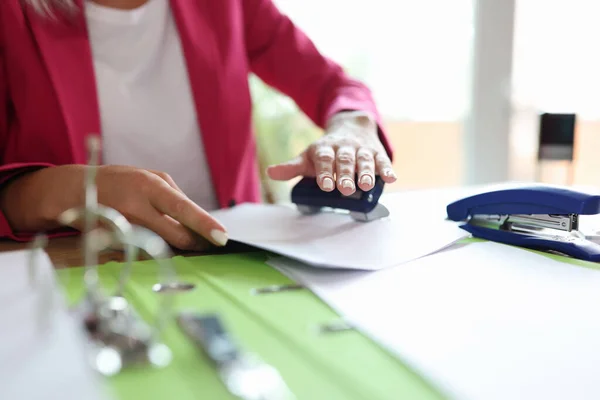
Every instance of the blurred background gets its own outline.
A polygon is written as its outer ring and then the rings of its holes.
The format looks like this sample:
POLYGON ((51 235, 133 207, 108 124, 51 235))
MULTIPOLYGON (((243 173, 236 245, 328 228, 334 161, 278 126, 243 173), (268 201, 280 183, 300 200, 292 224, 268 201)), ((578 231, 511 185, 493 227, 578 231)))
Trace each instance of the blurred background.
MULTIPOLYGON (((537 179, 539 128, 540 114, 545 113, 576 113, 573 153, 567 180, 571 184, 600 186, 600 72, 600 58, 596 44, 600 38, 600 25, 596 21, 600 11, 600 2, 586 0, 369 0, 367 8, 365 0, 276 0, 280 9, 311 37, 322 52, 341 64, 351 75, 364 81, 372 90, 395 149, 395 167, 400 179, 386 190, 414 189, 484 183, 509 180, 528 181, 537 179)), ((255 120, 262 167, 292 158, 322 133, 287 99, 252 76, 251 80, 255 106, 255 120)), ((264 179, 267 201, 287 200, 291 183, 276 183, 264 179)))

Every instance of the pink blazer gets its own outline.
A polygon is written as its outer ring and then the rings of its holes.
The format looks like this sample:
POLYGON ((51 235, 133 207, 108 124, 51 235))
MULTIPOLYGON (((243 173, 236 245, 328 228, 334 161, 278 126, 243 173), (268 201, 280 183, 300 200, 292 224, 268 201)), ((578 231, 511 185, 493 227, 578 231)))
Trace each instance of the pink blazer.
MULTIPOLYGON (((252 106, 248 81, 248 73, 254 73, 268 84, 291 97, 313 122, 322 128, 332 115, 342 110, 367 110, 379 117, 371 95, 367 87, 346 75, 339 66, 319 53, 311 41, 268 0, 170 0, 183 46, 210 170, 221 207, 244 202, 260 201, 259 179, 251 117, 252 106)), ((83 13, 73 20, 58 22, 49 20, 22 6, 21 0, 0 0, 0 185, 27 169, 66 164, 81 164, 86 162, 85 138, 88 133, 101 133, 92 58, 83 13)), ((12 231, 4 216, 0 212, 0 236, 26 241, 31 234, 12 231)), ((391 155, 389 144, 380 128, 381 139, 391 155)), ((76 0, 81 8, 83 0, 76 0)))

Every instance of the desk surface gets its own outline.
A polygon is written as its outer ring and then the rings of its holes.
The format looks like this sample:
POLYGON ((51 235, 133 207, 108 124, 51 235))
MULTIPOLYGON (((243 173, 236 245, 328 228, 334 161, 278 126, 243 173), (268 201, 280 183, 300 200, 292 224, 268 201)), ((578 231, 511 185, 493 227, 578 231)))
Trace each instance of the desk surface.
MULTIPOLYGON (((250 294, 255 287, 292 283, 289 279, 265 264, 266 254, 258 251, 248 252, 234 244, 230 244, 227 249, 217 251, 228 255, 198 257, 198 253, 177 253, 173 260, 180 279, 196 284, 195 290, 178 296, 175 306, 179 309, 193 309, 200 312, 219 312, 235 337, 246 347, 277 367, 284 376, 299 399, 356 400, 362 399, 377 400, 400 399, 444 400, 445 396, 423 377, 358 332, 350 331, 326 336, 315 334, 313 327, 320 323, 335 322, 339 315, 307 290, 283 292, 273 296, 257 296, 250 294)), ((115 390, 118 399, 143 398, 147 400, 171 398, 182 400, 202 398, 234 399, 226 393, 213 369, 176 327, 172 325, 165 334, 165 342, 173 349, 175 362, 164 370, 133 369, 111 379, 111 385, 115 390)), ((145 319, 150 321, 159 304, 151 288, 157 278, 157 266, 151 262, 138 262, 135 267, 126 295, 145 319)), ((56 267, 77 267, 83 264, 80 236, 50 240, 46 250, 56 267)), ((122 267, 122 252, 110 251, 100 256, 102 283, 108 287, 115 287, 122 267)), ((76 302, 82 295, 82 268, 61 268, 57 275, 70 302, 76 302)), ((0 240, 0 252, 26 248, 27 244, 0 240)))
MULTIPOLYGON (((59 238, 50 240, 46 249, 54 265, 58 268, 71 267, 83 265, 83 256, 80 245, 81 238, 77 236, 71 237, 59 238)), ((0 252, 26 249, 29 244, 4 240, 0 242, 0 252)), ((118 261, 122 260, 122 253, 117 251, 103 253, 100 260, 102 264, 111 261, 118 261)))
MULTIPOLYGON (((84 265, 81 239, 78 235, 70 237, 66 237, 51 239, 45 249, 57 269, 61 269, 67 267, 75 267, 84 265)), ((231 254, 235 253, 255 251, 255 249, 235 243, 231 243, 225 249, 215 249, 201 253, 197 252, 186 252, 174 250, 174 256, 189 256, 212 255, 231 254)), ((28 243, 21 243, 8 240, 0 240, 0 252, 27 249, 28 243)), ((123 253, 119 251, 106 251, 100 254, 99 261, 103 264, 113 261, 119 262, 123 261, 123 253)))

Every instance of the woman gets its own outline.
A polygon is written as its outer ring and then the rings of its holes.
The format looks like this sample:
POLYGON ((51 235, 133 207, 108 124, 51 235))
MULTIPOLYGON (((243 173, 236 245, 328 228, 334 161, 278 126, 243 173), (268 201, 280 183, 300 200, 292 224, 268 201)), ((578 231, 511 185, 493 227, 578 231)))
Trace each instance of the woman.
POLYGON ((82 204, 86 156, 85 139, 89 133, 102 133, 103 159, 97 177, 99 202, 120 211, 132 222, 153 230, 177 249, 196 249, 207 240, 214 245, 224 245, 227 240, 226 228, 208 214, 211 210, 260 199, 248 75, 254 73, 272 87, 291 97, 313 122, 326 130, 326 134, 293 161, 267 169, 270 179, 288 180, 298 176, 314 176, 323 191, 339 190, 346 195, 371 188, 377 173, 388 183, 396 179, 390 163, 391 151, 381 127, 376 108, 367 87, 345 75, 340 67, 320 54, 310 40, 268 0, 0 0, 0 144, 2 163, 0 170, 0 236, 17 240, 28 240, 34 232, 43 231, 53 235, 65 234, 55 220, 62 211, 82 204))

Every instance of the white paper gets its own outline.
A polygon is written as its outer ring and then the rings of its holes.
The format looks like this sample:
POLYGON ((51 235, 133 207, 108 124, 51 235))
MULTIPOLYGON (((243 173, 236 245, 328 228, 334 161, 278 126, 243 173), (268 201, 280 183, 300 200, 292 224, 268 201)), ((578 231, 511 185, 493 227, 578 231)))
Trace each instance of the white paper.
POLYGON ((367 270, 376 270, 400 264, 432 253, 450 245, 469 235, 455 223, 446 220, 444 199, 435 198, 426 193, 413 192, 388 195, 380 201, 390 210, 390 217, 366 223, 353 221, 348 214, 334 213, 323 213, 315 215, 301 215, 295 207, 284 205, 243 204, 230 209, 218 211, 212 214, 226 226, 230 239, 280 254, 316 266, 322 267, 367 270))
POLYGON ((305 266, 290 260, 279 259, 268 262, 297 281, 305 284, 333 308, 361 330, 409 365, 450 398, 472 400, 529 400, 600 399, 600 272, 555 261, 547 257, 504 245, 488 242, 454 247, 404 265, 375 272, 352 272, 321 270, 305 266))
POLYGON ((108 392, 86 360, 84 337, 81 328, 69 314, 63 298, 54 278, 53 267, 46 253, 38 252, 35 285, 30 282, 28 271, 29 251, 14 251, 0 254, 0 399, 38 400, 55 399, 92 400, 107 399, 108 392))

